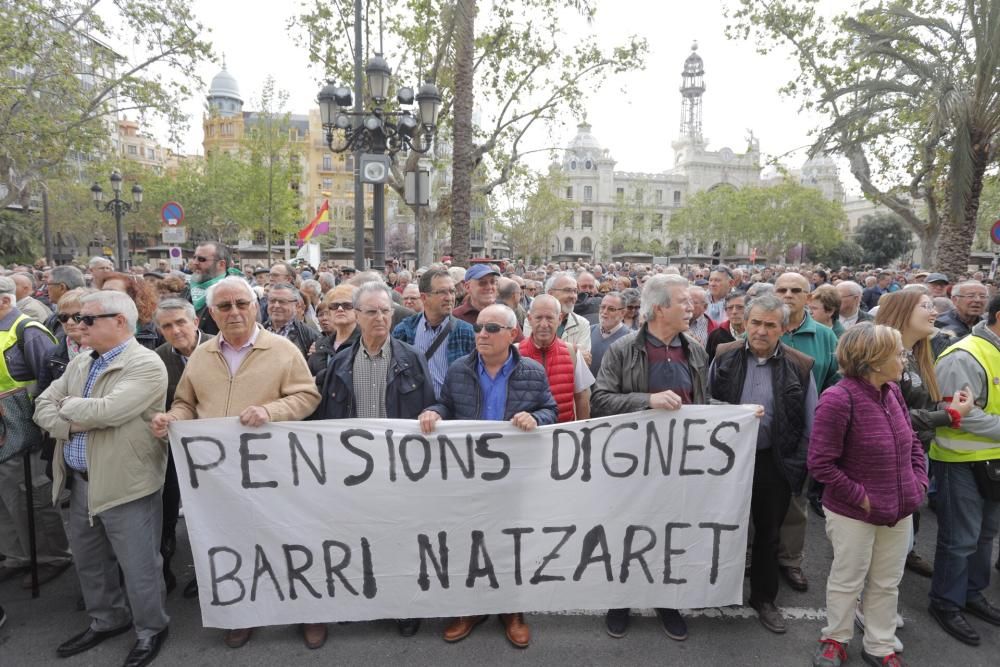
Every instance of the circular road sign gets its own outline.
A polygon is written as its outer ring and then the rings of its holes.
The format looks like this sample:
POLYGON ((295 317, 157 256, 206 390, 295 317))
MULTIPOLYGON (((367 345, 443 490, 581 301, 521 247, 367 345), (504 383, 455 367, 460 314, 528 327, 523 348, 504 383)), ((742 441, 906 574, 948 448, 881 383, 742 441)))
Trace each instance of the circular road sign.
POLYGON ((161 218, 165 224, 172 226, 178 225, 184 218, 184 212, 182 207, 179 203, 171 201, 166 203, 165 203, 161 209, 161 218))
POLYGON ((1000 218, 993 223, 990 233, 991 239, 994 244, 1000 245, 1000 218))
POLYGON ((169 249, 169 255, 171 258, 178 259, 182 258, 182 248, 174 246, 169 249))

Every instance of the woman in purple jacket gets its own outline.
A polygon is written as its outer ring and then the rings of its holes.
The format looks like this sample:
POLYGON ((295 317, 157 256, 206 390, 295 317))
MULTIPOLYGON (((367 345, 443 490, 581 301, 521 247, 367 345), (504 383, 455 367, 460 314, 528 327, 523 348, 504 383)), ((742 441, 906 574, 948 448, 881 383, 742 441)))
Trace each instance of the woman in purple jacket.
POLYGON ((815 480, 824 484, 823 503, 826 513, 826 531, 835 552, 827 584, 827 623, 812 663, 819 667, 836 667, 846 660, 846 647, 853 635, 854 614, 859 594, 864 590, 866 626, 863 641, 864 662, 875 665, 903 665, 893 648, 898 590, 908 549, 912 514, 921 501, 928 483, 923 448, 910 423, 908 410, 898 385, 907 358, 899 331, 886 326, 861 323, 848 330, 840 340, 836 354, 843 380, 822 394, 816 412, 808 456, 808 470, 815 480))

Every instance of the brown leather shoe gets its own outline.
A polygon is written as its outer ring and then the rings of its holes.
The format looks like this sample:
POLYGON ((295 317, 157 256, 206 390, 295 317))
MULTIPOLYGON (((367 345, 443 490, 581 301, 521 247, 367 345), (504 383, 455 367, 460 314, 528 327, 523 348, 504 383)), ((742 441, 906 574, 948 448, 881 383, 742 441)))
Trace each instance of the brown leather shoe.
POLYGON ((910 551, 906 558, 905 567, 909 570, 920 576, 929 578, 933 576, 933 566, 914 551, 910 551))
POLYGON ((787 567, 783 566, 779 569, 791 588, 796 591, 805 593, 808 589, 808 581, 800 567, 787 567))
POLYGON ((466 616, 455 618, 446 628, 443 634, 444 641, 451 643, 461 641, 470 635, 474 628, 486 620, 487 616, 466 616))
POLYGON ((310 624, 301 624, 304 640, 306 647, 312 650, 320 648, 324 645, 327 638, 327 627, 325 623, 314 623, 310 624))
POLYGON ((505 633, 508 640, 516 647, 521 648, 525 648, 529 645, 531 636, 529 626, 524 622, 523 613, 513 613, 509 614, 500 614, 500 618, 505 627, 505 633))
POLYGON ((234 629, 226 630, 224 637, 224 643, 230 648, 234 649, 242 647, 250 640, 254 628, 244 628, 242 629, 234 629))

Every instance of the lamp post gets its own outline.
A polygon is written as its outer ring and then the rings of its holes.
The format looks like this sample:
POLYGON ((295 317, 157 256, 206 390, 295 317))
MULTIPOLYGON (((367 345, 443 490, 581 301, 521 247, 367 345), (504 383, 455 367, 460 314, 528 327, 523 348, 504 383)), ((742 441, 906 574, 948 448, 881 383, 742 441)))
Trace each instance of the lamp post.
MULTIPOLYGON (((355 151, 358 182, 373 184, 373 223, 374 241, 373 266, 381 271, 385 264, 384 191, 391 162, 397 152, 412 150, 421 154, 428 152, 432 146, 442 99, 437 87, 429 81, 420 86, 416 93, 409 87, 399 87, 395 98, 402 108, 417 103, 416 115, 408 109, 393 112, 383 109, 389 95, 392 71, 382 54, 376 53, 369 61, 365 69, 372 108, 365 112, 359 103, 350 111, 353 99, 350 88, 329 83, 318 94, 318 102, 327 145, 334 152, 355 151)), ((362 216, 355 215, 355 269, 364 270, 363 230, 365 225, 362 216)), ((361 188, 355 187, 355 196, 360 197, 361 188)))
POLYGON ((112 213, 116 223, 116 247, 118 270, 122 272, 127 270, 123 221, 123 216, 127 213, 138 210, 141 204, 143 196, 143 190, 140 185, 134 184, 131 189, 132 197, 132 203, 121 200, 122 175, 116 170, 111 172, 110 179, 114 198, 103 204, 103 190, 96 181, 90 188, 95 207, 99 211, 112 213))

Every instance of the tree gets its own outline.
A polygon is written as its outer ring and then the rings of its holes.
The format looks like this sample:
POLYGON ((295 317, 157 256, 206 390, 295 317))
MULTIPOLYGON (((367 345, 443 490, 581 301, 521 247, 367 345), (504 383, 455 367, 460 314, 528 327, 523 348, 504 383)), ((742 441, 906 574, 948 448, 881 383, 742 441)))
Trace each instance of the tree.
POLYGON ((899 216, 884 213, 870 216, 865 216, 857 227, 854 234, 855 241, 863 250, 863 262, 869 264, 880 267, 886 266, 906 253, 912 250, 913 246, 910 233, 899 216))
POLYGON ((0 209, 0 263, 7 265, 17 263, 32 264, 39 255, 41 230, 36 216, 7 209, 0 209))
POLYGON ((825 199, 820 191, 787 179, 775 186, 720 187, 696 193, 683 208, 672 215, 668 227, 672 237, 709 246, 718 241, 724 254, 735 252, 738 247, 756 248, 768 257, 783 255, 789 247, 803 244, 812 252, 822 252, 840 242, 846 219, 841 203, 825 199))
POLYGON ((190 81, 200 82, 195 71, 199 61, 210 56, 210 45, 198 38, 204 28, 194 20, 189 0, 117 0, 99 13, 100 0, 22 0, 4 3, 3 19, 0 23, 0 154, 0 208, 16 201, 26 205, 32 184, 45 180, 71 156, 93 157, 107 152, 110 142, 107 122, 122 113, 158 114, 168 119, 174 140, 185 121, 181 102, 191 94, 190 81), (117 43, 130 44, 139 56, 133 60, 104 45, 117 43))
POLYGON ((900 216, 919 238, 925 262, 952 276, 966 272, 985 173, 997 161, 1000 127, 1000 48, 1000 3, 990 0, 899 0, 863 4, 829 21, 821 15, 819 0, 741 0, 726 31, 731 38, 752 41, 763 54, 780 47, 792 51, 798 71, 782 91, 800 97, 804 109, 821 113, 825 118, 811 151, 832 151, 844 154, 865 195, 900 216))
MULTIPOLYGON (((400 81, 433 80, 441 91, 444 101, 439 120, 438 140, 429 156, 436 170, 452 169, 453 179, 460 178, 451 164, 456 90, 456 66, 471 62, 478 109, 484 113, 473 131, 473 151, 463 168, 472 168, 472 196, 488 195, 513 176, 515 168, 527 153, 551 148, 543 137, 537 137, 543 125, 571 116, 581 116, 584 102, 609 74, 642 69, 647 49, 646 41, 636 38, 611 48, 602 48, 594 35, 581 39, 568 38, 564 26, 568 20, 592 20, 595 14, 592 0, 515 0, 492 4, 476 17, 474 51, 471 60, 458 59, 457 26, 458 0, 386 0, 385 17, 388 58, 397 65, 400 81)), ((312 0, 310 7, 292 21, 292 29, 309 48, 310 60, 322 68, 327 76, 350 82, 350 62, 341 55, 352 52, 348 45, 352 0, 312 0)), ((453 204, 449 192, 437 192, 434 207, 417 207, 414 211, 420 236, 420 264, 430 263, 436 230, 452 217, 453 204)), ((415 170, 421 156, 414 152, 393 163, 389 186, 402 195, 405 172, 415 170)))
POLYGON ((519 167, 516 174, 501 189, 501 213, 496 217, 494 228, 503 233, 510 242, 511 256, 528 261, 543 261, 548 255, 548 251, 552 238, 574 209, 573 202, 560 195, 565 189, 565 179, 560 170, 552 169, 544 175, 519 167))
POLYGON ((844 266, 853 267, 859 266, 864 262, 865 251, 857 242, 851 239, 845 239, 826 249, 813 252, 812 259, 818 263, 831 268, 844 266))
POLYGON ((602 246, 600 256, 609 256, 624 252, 648 252, 653 216, 657 214, 644 188, 637 188, 630 196, 623 193, 616 202, 612 215, 612 227, 601 239, 602 246))
POLYGON ((452 207, 451 250, 454 264, 467 267, 470 254, 470 235, 472 196, 472 173, 475 167, 475 151, 472 119, 474 96, 475 17, 478 10, 476 0, 457 0, 455 7, 454 90, 453 148, 454 152, 451 203, 452 207))

